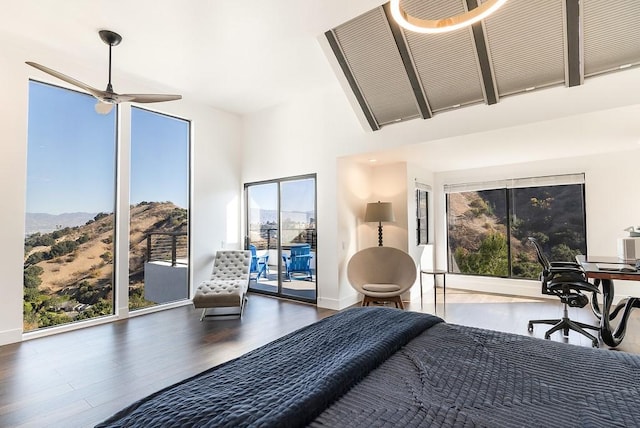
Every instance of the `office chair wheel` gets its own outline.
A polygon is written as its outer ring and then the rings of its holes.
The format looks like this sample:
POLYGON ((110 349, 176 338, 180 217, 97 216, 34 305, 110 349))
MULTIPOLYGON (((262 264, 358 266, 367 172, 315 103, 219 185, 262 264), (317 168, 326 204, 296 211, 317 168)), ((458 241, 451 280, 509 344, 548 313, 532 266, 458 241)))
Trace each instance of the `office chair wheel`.
POLYGON ((529 333, 533 332, 533 325, 530 321, 528 324, 528 328, 527 328, 529 333))
POLYGON ((592 347, 595 348, 599 348, 599 342, 597 340, 593 340, 595 341, 592 341, 592 347))

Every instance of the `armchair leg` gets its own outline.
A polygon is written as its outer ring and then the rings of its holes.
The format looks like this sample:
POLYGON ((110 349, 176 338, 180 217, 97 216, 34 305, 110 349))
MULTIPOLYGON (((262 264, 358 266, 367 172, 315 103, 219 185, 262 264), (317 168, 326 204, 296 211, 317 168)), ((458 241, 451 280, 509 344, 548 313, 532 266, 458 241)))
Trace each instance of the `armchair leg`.
POLYGON ((365 295, 364 294, 361 306, 368 306, 372 303, 381 302, 389 302, 394 303, 395 307, 404 310, 404 305, 400 296, 388 297, 373 297, 365 295))

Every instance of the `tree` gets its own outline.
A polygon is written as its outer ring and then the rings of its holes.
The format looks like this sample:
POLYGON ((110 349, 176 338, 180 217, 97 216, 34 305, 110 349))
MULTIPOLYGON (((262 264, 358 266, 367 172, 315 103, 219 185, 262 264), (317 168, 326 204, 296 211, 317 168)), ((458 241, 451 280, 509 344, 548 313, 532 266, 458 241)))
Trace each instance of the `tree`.
POLYGON ((471 252, 461 247, 457 248, 454 254, 455 259, 461 273, 469 273, 481 275, 501 276, 505 277, 509 275, 508 268, 508 257, 506 237, 502 233, 496 232, 488 234, 482 241, 476 252, 471 252))
POLYGON ((45 252, 41 251, 40 252, 36 252, 30 255, 25 262, 25 266, 34 265, 44 260, 48 260, 52 258, 49 252, 45 252))
POLYGON ((572 249, 568 245, 564 244, 558 244, 551 249, 550 259, 553 261, 575 261, 575 256, 581 251, 572 249))

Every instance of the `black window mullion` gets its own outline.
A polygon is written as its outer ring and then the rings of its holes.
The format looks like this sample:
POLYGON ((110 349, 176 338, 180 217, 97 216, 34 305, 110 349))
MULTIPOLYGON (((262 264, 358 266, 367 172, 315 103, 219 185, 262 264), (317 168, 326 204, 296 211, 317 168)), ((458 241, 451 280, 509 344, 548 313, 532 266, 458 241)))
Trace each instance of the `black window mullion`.
POLYGON ((513 208, 511 204, 512 198, 512 189, 505 188, 506 196, 505 194, 506 214, 506 229, 507 251, 508 274, 508 278, 513 278, 512 261, 511 236, 511 221, 513 213, 513 208))

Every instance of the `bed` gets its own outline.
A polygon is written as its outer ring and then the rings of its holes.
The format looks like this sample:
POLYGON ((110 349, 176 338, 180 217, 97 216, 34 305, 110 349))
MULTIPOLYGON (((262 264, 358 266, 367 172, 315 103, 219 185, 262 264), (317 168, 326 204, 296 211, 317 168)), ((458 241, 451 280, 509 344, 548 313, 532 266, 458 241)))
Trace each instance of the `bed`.
POLYGON ((224 427, 260 426, 278 427, 469 426, 503 427, 640 426, 640 356, 622 352, 588 348, 495 331, 450 324, 433 315, 382 307, 367 307, 344 310, 255 350, 162 390, 132 404, 98 425, 102 427, 224 427))

